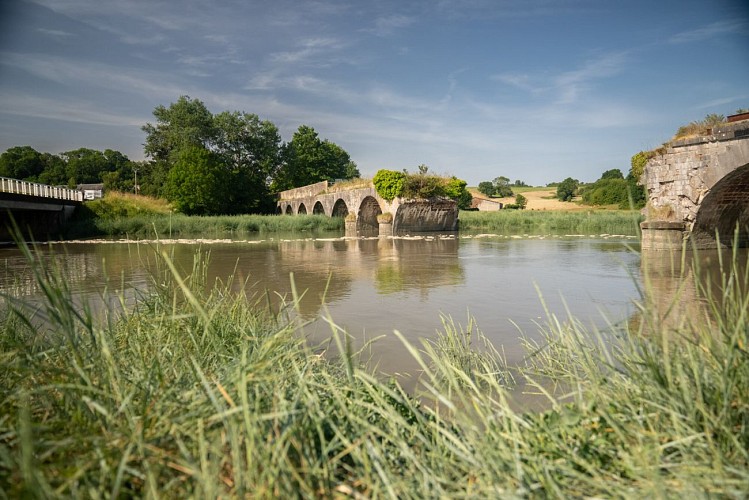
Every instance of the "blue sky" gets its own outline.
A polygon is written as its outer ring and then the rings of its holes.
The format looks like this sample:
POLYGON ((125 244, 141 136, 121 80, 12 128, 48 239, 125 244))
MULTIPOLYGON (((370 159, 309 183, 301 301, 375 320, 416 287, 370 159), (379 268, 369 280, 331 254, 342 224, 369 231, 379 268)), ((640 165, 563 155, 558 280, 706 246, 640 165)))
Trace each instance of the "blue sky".
POLYGON ((379 168, 415 170, 422 163, 435 172, 459 176, 473 186, 501 175, 539 186, 568 177, 591 182, 607 169, 619 168, 626 174, 632 154, 666 142, 680 126, 710 113, 731 114, 739 108, 749 108, 749 2, 738 0, 347 0, 8 0, 0 3, 0 151, 24 144, 53 154, 82 147, 119 150, 135 160, 144 159, 142 125, 153 120, 152 110, 185 95, 202 100, 211 112, 247 111, 277 124, 285 141, 304 123, 347 150, 364 176, 372 176, 379 168))

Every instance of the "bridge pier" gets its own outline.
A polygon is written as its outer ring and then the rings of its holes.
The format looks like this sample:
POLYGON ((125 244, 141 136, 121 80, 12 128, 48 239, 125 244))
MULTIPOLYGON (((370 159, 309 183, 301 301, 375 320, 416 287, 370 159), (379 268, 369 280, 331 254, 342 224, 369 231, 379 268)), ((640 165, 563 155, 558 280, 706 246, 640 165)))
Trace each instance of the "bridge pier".
POLYGON ((687 138, 675 141, 646 163, 641 181, 648 193, 647 221, 642 223, 642 249, 680 249, 686 239, 688 248, 704 249, 730 245, 738 228, 738 245, 749 246, 749 119, 717 126, 711 131, 711 135, 687 138))
POLYGON ((687 235, 684 223, 671 221, 645 221, 640 224, 641 232, 641 248, 647 250, 681 250, 683 246, 685 237, 687 235))

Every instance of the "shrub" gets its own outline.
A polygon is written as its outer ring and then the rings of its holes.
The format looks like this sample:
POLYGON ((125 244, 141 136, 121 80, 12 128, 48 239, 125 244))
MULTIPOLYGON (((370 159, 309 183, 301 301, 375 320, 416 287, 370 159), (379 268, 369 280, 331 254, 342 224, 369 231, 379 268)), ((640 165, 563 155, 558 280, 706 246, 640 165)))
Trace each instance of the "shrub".
POLYGON ((375 175, 372 180, 373 184, 378 195, 388 201, 392 201, 395 197, 402 196, 406 177, 405 173, 396 171, 381 169, 375 175))
POLYGON ((378 223, 392 223, 393 219, 393 215, 389 212, 385 212, 378 215, 377 214, 377 219, 378 223))
POLYGON ((463 209, 464 210, 470 208, 472 200, 472 194, 466 189, 467 182, 453 176, 445 183, 445 194, 450 198, 456 201, 459 209, 463 209))
POLYGON ((433 175, 424 174, 406 175, 403 190, 403 195, 405 198, 418 199, 427 199, 442 196, 446 196, 444 178, 433 175))

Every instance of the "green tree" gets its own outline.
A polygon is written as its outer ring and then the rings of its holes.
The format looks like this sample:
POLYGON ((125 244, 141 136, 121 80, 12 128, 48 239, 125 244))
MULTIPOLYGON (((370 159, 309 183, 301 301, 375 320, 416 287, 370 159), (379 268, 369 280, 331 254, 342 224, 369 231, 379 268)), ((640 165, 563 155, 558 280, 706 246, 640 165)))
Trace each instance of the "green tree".
POLYGON ((602 178, 585 188, 582 194, 583 203, 590 205, 621 205, 628 202, 629 198, 627 181, 622 178, 602 178))
POLYGON ((351 175, 358 176, 358 170, 351 160, 347 152, 337 145, 327 140, 321 140, 314 128, 306 125, 301 125, 293 136, 291 141, 282 148, 282 164, 277 172, 273 186, 278 191, 306 185, 325 180, 346 179, 351 175))
POLYGON ((17 146, 9 149, 0 156, 0 176, 23 180, 36 181, 38 176, 43 172, 45 166, 40 153, 30 146, 17 146))
POLYGON ((232 112, 223 112, 214 116, 215 136, 215 150, 229 170, 232 188, 227 192, 229 206, 232 213, 269 212, 274 204, 269 188, 270 182, 280 163, 280 152, 281 138, 277 127, 270 121, 262 120, 255 114, 232 112))
POLYGON ((483 194, 490 197, 494 196, 495 192, 494 184, 490 181, 483 181, 478 184, 478 191, 483 194))
POLYGON ((67 183, 66 170, 66 165, 64 160, 58 155, 51 154, 46 152, 41 154, 41 160, 44 166, 43 172, 39 174, 38 179, 40 183, 51 185, 63 185, 67 183))
POLYGON ((612 169, 606 171, 602 174, 601 179, 623 179, 624 177, 620 169, 612 169))
POLYGON ((167 197, 174 205, 178 211, 189 215, 213 215, 227 213, 229 208, 227 194, 231 181, 228 171, 223 164, 219 156, 203 147, 193 145, 181 149, 176 158, 174 165, 168 174, 166 188, 167 197))
POLYGON ((471 193, 467 190, 467 182, 454 176, 447 180, 444 190, 446 195, 450 198, 456 201, 458 208, 462 210, 468 209, 471 207, 472 197, 471 193))
POLYGON ((514 194, 510 186, 510 179, 504 176, 500 176, 495 178, 492 182, 495 190, 495 196, 502 198, 511 196, 514 194))
POLYGON ((142 174, 142 193, 157 196, 165 196, 167 178, 171 169, 182 150, 192 147, 201 147, 209 150, 214 142, 216 134, 212 115, 202 101, 183 95, 174 103, 167 107, 160 105, 154 109, 153 114, 156 119, 156 124, 148 123, 141 128, 146 134, 144 153, 154 161, 142 174))
POLYGON ((557 198, 562 201, 571 201, 574 197, 576 193, 579 186, 579 181, 568 177, 558 185, 557 190, 557 198))
MULTIPOLYGON (((117 168, 118 162, 123 155, 119 153, 108 158, 103 152, 86 148, 80 148, 75 150, 62 153, 62 157, 66 160, 66 173, 68 180, 68 186, 73 187, 79 184, 94 183, 101 183, 103 179, 103 174, 107 172, 114 172, 117 168)), ((113 153, 110 149, 106 151, 113 153)))
POLYGON ((521 194, 517 194, 515 198, 515 203, 518 207, 518 208, 522 210, 526 208, 527 206, 527 198, 521 194))
POLYGON ((212 115, 202 101, 183 95, 174 103, 167 107, 160 105, 154 109, 153 114, 156 119, 156 124, 148 123, 141 128, 146 134, 146 141, 144 145, 145 154, 158 162, 174 162, 172 155, 177 154, 183 149, 193 146, 203 147, 207 149, 211 147, 215 139, 216 134, 212 115))

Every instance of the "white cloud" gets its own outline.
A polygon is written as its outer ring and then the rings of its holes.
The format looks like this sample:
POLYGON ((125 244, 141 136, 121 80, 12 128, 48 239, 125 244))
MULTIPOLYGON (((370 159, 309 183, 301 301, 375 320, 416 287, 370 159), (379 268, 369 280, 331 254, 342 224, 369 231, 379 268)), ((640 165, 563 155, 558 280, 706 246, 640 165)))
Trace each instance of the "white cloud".
POLYGON ((63 39, 70 38, 75 36, 74 34, 66 31, 42 28, 38 28, 37 31, 38 32, 51 37, 59 39, 63 39))
POLYGON ((309 38, 299 41, 297 50, 291 51, 277 52, 270 55, 270 60, 274 62, 287 63, 310 62, 318 56, 328 54, 342 49, 346 44, 334 38, 309 38))
POLYGON ((689 31, 682 32, 674 35, 669 38, 669 43, 678 44, 698 42, 725 35, 746 32, 748 24, 744 21, 734 20, 727 20, 712 23, 708 25, 689 31))

